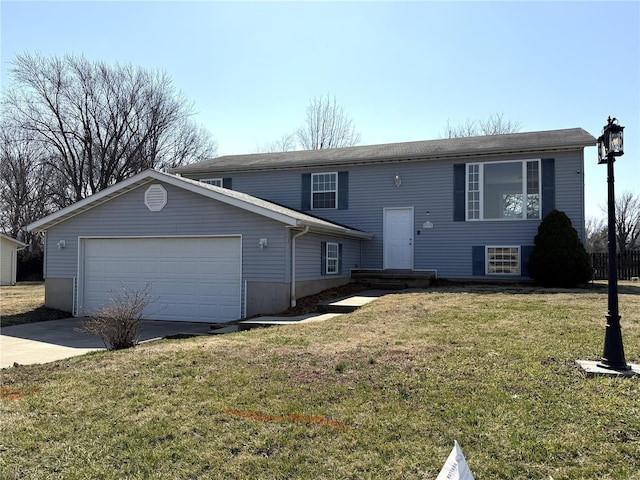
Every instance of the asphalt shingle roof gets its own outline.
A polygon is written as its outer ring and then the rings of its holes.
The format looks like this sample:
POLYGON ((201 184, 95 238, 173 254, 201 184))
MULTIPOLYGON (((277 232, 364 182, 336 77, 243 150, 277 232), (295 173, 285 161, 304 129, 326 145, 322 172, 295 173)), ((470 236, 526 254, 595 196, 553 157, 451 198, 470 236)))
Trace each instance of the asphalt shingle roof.
POLYGON ((595 145, 597 139, 581 128, 458 138, 359 146, 331 149, 236 155, 230 155, 212 158, 198 163, 176 168, 171 173, 186 174, 281 169, 307 167, 361 164, 425 159, 430 160, 449 158, 557 150, 575 149, 595 145))

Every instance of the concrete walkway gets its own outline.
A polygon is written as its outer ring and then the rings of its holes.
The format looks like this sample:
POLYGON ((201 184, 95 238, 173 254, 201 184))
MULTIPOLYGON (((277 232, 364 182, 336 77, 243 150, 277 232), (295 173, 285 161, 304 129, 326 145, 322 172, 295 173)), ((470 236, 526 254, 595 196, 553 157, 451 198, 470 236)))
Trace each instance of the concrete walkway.
POLYGON ((318 305, 318 313, 290 317, 278 316, 264 316, 238 322, 238 330, 242 331, 260 327, 266 327, 280 325, 287 325, 303 323, 324 321, 346 313, 350 313, 367 304, 385 295, 392 293, 397 293, 397 291, 377 290, 368 290, 361 293, 323 302, 318 305))
MULTIPOLYGON (((18 364, 24 365, 50 362, 84 354, 91 351, 106 349, 100 338, 79 331, 84 318, 71 318, 4 327, 0 332, 0 368, 6 368, 18 364)), ((204 323, 153 321, 144 321, 140 333, 140 341, 146 341, 176 335, 205 335, 209 334, 210 324, 204 323)))

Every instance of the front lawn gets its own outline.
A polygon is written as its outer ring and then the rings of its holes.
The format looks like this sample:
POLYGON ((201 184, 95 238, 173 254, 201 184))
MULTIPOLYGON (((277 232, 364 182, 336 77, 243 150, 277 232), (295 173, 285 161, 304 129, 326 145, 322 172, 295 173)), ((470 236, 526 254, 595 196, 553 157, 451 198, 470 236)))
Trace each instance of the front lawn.
MULTIPOLYGON (((256 330, 222 336, 153 342, 126 351, 101 352, 41 366, 22 366, 1 371, 0 479, 166 478, 283 479, 434 479, 457 439, 476 479, 640 479, 640 379, 585 378, 574 360, 597 360, 602 353, 607 296, 603 284, 584 290, 543 290, 530 287, 441 286, 426 291, 388 295, 353 313, 324 322, 256 330)), ((640 363, 640 285, 621 282, 620 308, 627 361, 640 363)))
POLYGON ((0 326, 3 327, 13 325, 65 318, 69 317, 70 313, 44 307, 44 282, 20 282, 13 286, 0 286, 0 326))

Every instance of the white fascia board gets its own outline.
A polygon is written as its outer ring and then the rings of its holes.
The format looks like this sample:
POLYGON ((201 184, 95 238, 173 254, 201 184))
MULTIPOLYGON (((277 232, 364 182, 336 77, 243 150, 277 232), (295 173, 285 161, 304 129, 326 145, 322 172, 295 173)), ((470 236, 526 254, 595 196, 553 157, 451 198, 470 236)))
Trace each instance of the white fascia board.
POLYGON ((147 170, 83 199, 50 215, 49 215, 26 226, 27 231, 34 231, 38 232, 46 230, 52 226, 57 224, 105 202, 111 199, 123 194, 148 182, 149 174, 153 171, 147 170))
POLYGON ((345 237, 368 240, 372 239, 374 235, 369 233, 350 229, 338 226, 333 227, 323 226, 319 226, 316 224, 301 221, 297 226, 302 227, 309 226, 310 232, 314 233, 345 237))
POLYGON ((15 244, 16 246, 20 247, 24 247, 28 246, 28 245, 18 240, 8 236, 2 233, 0 233, 0 238, 2 238, 5 240, 15 244))

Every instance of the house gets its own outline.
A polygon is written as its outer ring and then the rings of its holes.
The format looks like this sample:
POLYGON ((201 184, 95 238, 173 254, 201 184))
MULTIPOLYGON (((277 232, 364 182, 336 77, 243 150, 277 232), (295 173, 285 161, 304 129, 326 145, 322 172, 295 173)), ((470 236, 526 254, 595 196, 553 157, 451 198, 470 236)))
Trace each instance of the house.
POLYGON ((16 285, 17 263, 17 252, 27 246, 26 244, 8 236, 0 233, 0 285, 16 285))
POLYGON ((259 313, 273 313, 294 304, 297 298, 349 281, 352 269, 428 271, 446 278, 528 280, 526 264, 540 220, 553 208, 564 211, 584 239, 584 147, 594 145, 596 139, 581 128, 571 129, 294 152, 223 156, 176 169, 170 174, 147 170, 28 226, 29 230, 46 232, 45 273, 46 305, 84 315, 98 308, 123 284, 140 286, 151 282, 156 300, 146 313, 149 318, 209 321, 227 321, 259 313))

